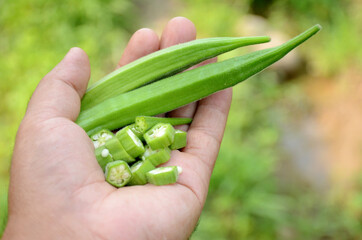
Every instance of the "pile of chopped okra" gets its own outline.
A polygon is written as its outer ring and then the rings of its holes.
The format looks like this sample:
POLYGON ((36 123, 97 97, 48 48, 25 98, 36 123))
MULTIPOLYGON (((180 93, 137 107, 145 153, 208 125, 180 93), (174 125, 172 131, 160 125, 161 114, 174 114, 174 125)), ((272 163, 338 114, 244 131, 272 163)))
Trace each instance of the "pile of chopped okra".
POLYGON ((171 150, 181 149, 186 146, 186 131, 174 129, 173 125, 189 124, 193 119, 187 118, 164 118, 140 116, 135 118, 135 123, 124 127, 114 134, 110 131, 106 129, 100 131, 90 136, 95 148, 95 153, 98 163, 105 173, 105 177, 107 182, 116 187, 122 187, 126 185, 142 185, 149 183, 156 185, 163 185, 176 183, 178 176, 182 171, 181 167, 177 166, 157 167, 169 160, 171 156, 171 150))

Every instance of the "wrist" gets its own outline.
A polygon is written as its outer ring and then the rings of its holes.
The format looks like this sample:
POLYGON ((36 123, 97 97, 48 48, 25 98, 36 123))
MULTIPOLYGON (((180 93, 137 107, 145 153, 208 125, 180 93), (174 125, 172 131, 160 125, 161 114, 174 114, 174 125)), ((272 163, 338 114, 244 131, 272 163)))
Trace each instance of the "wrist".
POLYGON ((17 218, 9 216, 9 219, 3 235, 2 240, 11 240, 34 239, 40 240, 45 239, 96 239, 91 233, 87 231, 87 228, 83 227, 78 223, 73 223, 70 221, 63 221, 65 220, 62 216, 54 220, 47 219, 40 217, 35 217, 31 219, 25 217, 17 218))

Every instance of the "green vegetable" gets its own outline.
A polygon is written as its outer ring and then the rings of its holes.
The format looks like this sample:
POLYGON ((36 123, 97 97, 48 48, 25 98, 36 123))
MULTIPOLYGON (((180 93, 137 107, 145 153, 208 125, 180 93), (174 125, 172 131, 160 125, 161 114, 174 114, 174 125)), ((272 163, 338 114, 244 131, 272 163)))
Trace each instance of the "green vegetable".
POLYGON ((142 160, 148 160, 156 167, 161 164, 167 162, 171 157, 171 149, 170 149, 167 147, 155 150, 153 150, 149 147, 147 146, 145 151, 143 155, 142 156, 142 160))
POLYGON ((150 54, 120 68, 106 76, 96 83, 89 87, 82 100, 81 108, 83 111, 89 109, 106 100, 120 94, 134 89, 146 84, 162 78, 182 71, 193 65, 223 53, 243 46, 267 42, 270 41, 270 37, 251 37, 237 38, 226 37, 222 38, 212 38, 196 40, 189 42, 169 47, 150 54))
POLYGON ((188 124, 192 122, 192 118, 164 118, 158 117, 142 116, 138 116, 137 118, 136 116, 135 123, 137 128, 144 133, 154 126, 159 123, 168 123, 174 126, 177 125, 179 125, 188 124))
POLYGON ((104 172, 106 166, 108 163, 113 161, 113 159, 108 149, 104 146, 101 146, 95 149, 95 155, 98 162, 98 163, 104 172))
POLYGON ((116 187, 121 187, 128 183, 130 180, 132 176, 131 170, 126 162, 119 160, 118 161, 114 161, 107 164, 106 167, 105 173, 106 181, 112 185, 116 187))
POLYGON ((170 166, 166 167, 163 167, 157 168, 146 173, 146 176, 149 183, 156 185, 163 185, 172 184, 177 182, 178 176, 182 171, 181 167, 175 166, 170 166))
POLYGON ((194 101, 196 101, 220 90, 231 87, 238 83, 259 72, 280 59, 293 49, 305 41, 319 31, 321 27, 316 25, 298 36, 279 46, 272 48, 254 52, 243 56, 230 59, 222 62, 210 64, 172 76, 123 94, 117 96, 109 99, 86 111, 81 111, 79 116, 76 122, 89 134, 91 134, 103 128, 114 129, 119 128, 133 122, 136 116, 145 115, 154 115, 170 111, 194 101))
POLYGON ((130 168, 132 173, 132 177, 128 185, 143 185, 147 183, 146 173, 156 168, 154 166, 149 160, 145 160, 143 161, 139 161, 137 162, 130 168))
POLYGON ((170 145, 170 149, 174 150, 179 149, 180 149, 186 146, 187 140, 187 133, 184 131, 176 129, 175 131, 174 140, 172 144, 170 145))
POLYGON ((97 148, 104 145, 107 140, 115 136, 114 135, 114 134, 110 131, 106 129, 103 129, 98 132, 94 134, 90 137, 93 142, 95 148, 97 148))
POLYGON ((134 158, 138 157, 144 153, 145 149, 142 142, 141 141, 133 132, 130 128, 131 127, 127 126, 120 130, 116 133, 116 136, 128 154, 134 158))
POLYGON ((175 129, 173 128, 171 124, 165 123, 159 123, 153 127, 148 131, 144 134, 144 138, 149 147, 153 150, 164 148, 170 146, 174 140, 175 129))
POLYGON ((132 162, 136 160, 126 152, 119 140, 115 137, 111 138, 112 139, 107 140, 104 146, 108 149, 114 160, 123 160, 127 162, 132 162))
POLYGON ((135 123, 130 125, 129 126, 129 127, 134 134, 142 141, 144 141, 143 134, 145 133, 141 131, 135 123))

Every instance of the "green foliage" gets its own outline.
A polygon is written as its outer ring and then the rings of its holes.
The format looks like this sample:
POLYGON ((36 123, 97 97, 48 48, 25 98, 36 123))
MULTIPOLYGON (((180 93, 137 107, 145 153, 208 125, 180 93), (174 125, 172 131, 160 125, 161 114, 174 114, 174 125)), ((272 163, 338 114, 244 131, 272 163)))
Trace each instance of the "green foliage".
POLYGON ((0 239, 5 228, 7 221, 8 212, 7 205, 7 192, 8 190, 7 185, 7 180, 1 180, 0 183, 0 239))

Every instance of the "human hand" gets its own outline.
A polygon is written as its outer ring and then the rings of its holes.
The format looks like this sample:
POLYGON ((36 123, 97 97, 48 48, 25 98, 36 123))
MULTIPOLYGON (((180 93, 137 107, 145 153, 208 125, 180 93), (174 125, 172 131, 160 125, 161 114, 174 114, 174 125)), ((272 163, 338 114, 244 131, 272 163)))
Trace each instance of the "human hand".
MULTIPOLYGON (((181 151, 173 151, 171 160, 164 165, 179 165, 184 169, 176 184, 161 186, 148 185, 128 187, 117 189, 105 182, 104 175, 95 158, 93 144, 83 129, 74 123, 79 113, 81 99, 86 89, 90 74, 90 68, 87 56, 81 49, 73 48, 57 66, 41 80, 29 103, 27 111, 18 131, 12 161, 9 194, 9 221, 2 239, 188 239, 196 225, 202 210, 206 197, 210 178, 222 138, 231 100, 231 89, 227 89, 212 95, 196 103, 189 104, 166 115, 177 117, 193 117, 194 119, 188 130, 188 145, 181 151)), ((194 25, 187 19, 179 17, 171 20, 164 29, 161 39, 150 29, 141 29, 133 35, 119 63, 122 66, 138 58, 165 47, 195 39, 196 33, 194 25)))

